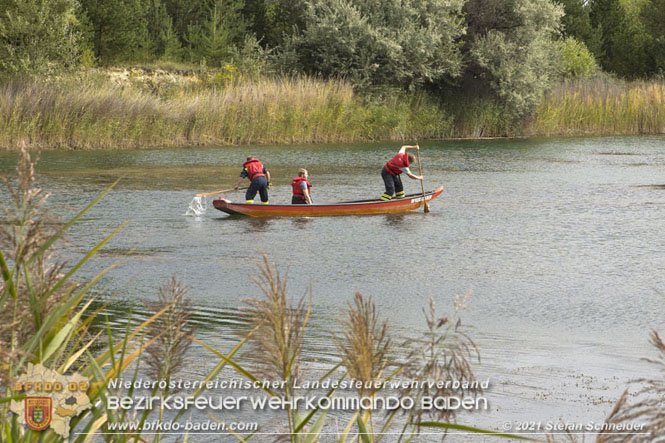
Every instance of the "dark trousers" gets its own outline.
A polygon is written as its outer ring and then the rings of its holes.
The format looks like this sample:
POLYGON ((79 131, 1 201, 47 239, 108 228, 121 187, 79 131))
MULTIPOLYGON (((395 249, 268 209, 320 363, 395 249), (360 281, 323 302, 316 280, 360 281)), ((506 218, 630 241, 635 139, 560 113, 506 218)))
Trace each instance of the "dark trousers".
POLYGON ((381 173, 385 186, 385 195, 391 197, 397 193, 398 194, 403 193, 403 186, 400 175, 391 175, 384 166, 381 173))
POLYGON ((268 184, 266 176, 260 176, 253 179, 249 187, 246 192, 245 196, 246 200, 253 200, 258 191, 262 202, 268 202, 268 190, 267 188, 268 184))
POLYGON ((307 201, 303 198, 296 196, 292 196, 292 204, 307 204, 307 201))

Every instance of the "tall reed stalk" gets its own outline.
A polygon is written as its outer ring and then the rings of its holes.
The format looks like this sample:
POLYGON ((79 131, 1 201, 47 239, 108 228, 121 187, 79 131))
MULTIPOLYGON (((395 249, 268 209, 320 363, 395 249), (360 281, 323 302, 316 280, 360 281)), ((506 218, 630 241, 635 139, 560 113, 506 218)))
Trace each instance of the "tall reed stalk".
MULTIPOLYGON (((281 381, 283 388, 278 391, 288 405, 294 396, 294 387, 299 379, 304 335, 311 311, 311 293, 303 295, 294 305, 287 295, 287 277, 282 277, 277 269, 270 265, 268 258, 264 254, 263 263, 259 266, 260 276, 256 281, 263 294, 263 298, 254 298, 246 300, 246 312, 255 331, 248 341, 249 359, 255 366, 255 373, 265 379, 281 381)), ((294 408, 287 408, 288 436, 294 443, 299 435, 295 431, 298 424, 298 411, 294 408)))
MULTIPOLYGON (((381 389, 381 381, 387 365, 392 342, 388 332, 387 322, 379 318, 374 302, 370 299, 365 299, 359 291, 354 298, 353 303, 349 303, 346 313, 346 317, 342 320, 342 326, 344 330, 343 337, 336 337, 335 342, 343 364, 351 378, 362 383, 357 391, 361 397, 374 397, 381 389)), ((364 440, 374 433, 374 427, 372 410, 358 411, 357 425, 364 440)))

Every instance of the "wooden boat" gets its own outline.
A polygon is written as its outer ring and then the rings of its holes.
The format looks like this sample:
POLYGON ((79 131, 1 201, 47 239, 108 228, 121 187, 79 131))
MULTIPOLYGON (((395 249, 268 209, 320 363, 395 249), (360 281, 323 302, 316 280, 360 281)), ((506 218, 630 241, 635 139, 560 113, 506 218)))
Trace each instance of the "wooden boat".
POLYGON ((286 205, 234 203, 224 198, 213 200, 214 207, 219 210, 232 215, 243 215, 253 217, 308 217, 319 216, 379 214, 398 213, 412 211, 422 207, 426 201, 432 200, 443 193, 443 186, 439 186, 436 190, 426 193, 424 199, 422 194, 410 194, 401 199, 395 199, 387 201, 377 200, 366 200, 342 202, 327 204, 299 205, 286 205))

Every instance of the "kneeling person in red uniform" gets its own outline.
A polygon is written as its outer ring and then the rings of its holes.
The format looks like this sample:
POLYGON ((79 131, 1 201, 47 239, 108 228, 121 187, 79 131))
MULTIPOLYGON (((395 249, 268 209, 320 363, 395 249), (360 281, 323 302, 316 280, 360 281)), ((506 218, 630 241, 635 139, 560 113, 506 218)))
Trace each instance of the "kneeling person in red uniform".
POLYGON ((247 157, 246 161, 243 165, 243 169, 237 182, 234 188, 235 190, 239 189, 240 184, 244 178, 248 178, 251 182, 245 194, 246 203, 253 203, 257 192, 260 194, 260 197, 263 204, 268 204, 268 190, 270 182, 270 174, 260 161, 253 157, 247 157))
POLYGON ((405 197, 403 186, 400 176, 402 172, 406 173, 410 178, 417 180, 422 180, 422 177, 414 175, 409 169, 409 165, 416 160, 413 155, 406 152, 407 150, 418 149, 418 145, 414 146, 402 146, 397 155, 387 162, 381 173, 385 186, 385 193, 382 195, 381 200, 387 201, 393 198, 393 194, 397 199, 405 197))
POLYGON ((292 187, 293 193, 292 200, 292 204, 312 204, 310 193, 311 185, 308 181, 308 171, 305 169, 300 169, 298 176, 294 177, 292 181, 292 187))

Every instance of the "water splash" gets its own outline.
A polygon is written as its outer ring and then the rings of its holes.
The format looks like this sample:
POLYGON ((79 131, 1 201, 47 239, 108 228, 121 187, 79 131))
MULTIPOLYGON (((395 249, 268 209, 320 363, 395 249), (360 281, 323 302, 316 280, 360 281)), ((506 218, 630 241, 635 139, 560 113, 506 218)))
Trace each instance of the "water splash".
POLYGON ((207 208, 207 201, 205 197, 199 196, 195 196, 190 203, 188 208, 185 214, 187 216, 194 216, 198 217, 205 213, 207 208))

